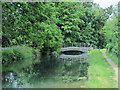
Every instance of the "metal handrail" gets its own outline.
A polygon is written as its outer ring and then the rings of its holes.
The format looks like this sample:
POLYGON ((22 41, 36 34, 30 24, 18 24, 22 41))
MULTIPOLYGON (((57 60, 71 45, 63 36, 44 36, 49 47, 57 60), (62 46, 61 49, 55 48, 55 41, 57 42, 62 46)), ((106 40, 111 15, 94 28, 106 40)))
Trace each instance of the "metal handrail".
POLYGON ((92 44, 88 44, 84 43, 73 42, 75 43, 63 43, 63 47, 82 47, 91 48, 95 45, 92 44))

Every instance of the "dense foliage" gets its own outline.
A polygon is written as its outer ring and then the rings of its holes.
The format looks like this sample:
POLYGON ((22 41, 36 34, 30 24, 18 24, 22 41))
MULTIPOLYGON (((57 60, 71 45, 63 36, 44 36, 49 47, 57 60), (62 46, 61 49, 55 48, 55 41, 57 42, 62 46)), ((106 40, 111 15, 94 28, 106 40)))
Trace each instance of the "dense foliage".
POLYGON ((104 36, 102 32, 101 34, 101 29, 104 25, 109 16, 109 15, 113 12, 109 10, 112 10, 112 7, 110 7, 106 9, 105 10, 99 7, 95 8, 96 4, 95 5, 92 3, 86 3, 82 4, 78 3, 59 3, 58 8, 59 6, 59 13, 58 18, 60 19, 60 23, 59 21, 58 26, 61 28, 62 32, 63 36, 64 34, 64 42, 78 42, 91 43, 98 46, 103 47, 104 47, 104 36), (92 6, 89 6, 90 5, 92 6))
POLYGON ((62 41, 62 37, 60 29, 56 26, 56 23, 57 21, 54 7, 50 6, 52 5, 48 3, 3 3, 3 39, 2 44, 4 47, 9 46, 17 45, 26 44, 35 48, 42 49, 43 47, 48 49, 51 48, 52 48, 53 51, 58 49, 61 45, 62 41))
POLYGON ((78 42, 91 43, 101 47, 104 47, 106 43, 104 40, 104 35, 101 31, 101 29, 104 25, 107 19, 108 19, 112 12, 112 7, 109 7, 105 9, 100 8, 100 7, 93 3, 85 3, 67 2, 61 3, 63 2, 53 3, 37 2, 27 3, 29 2, 23 3, 14 2, 4 3, 2 4, 3 10, 2 14, 3 24, 3 38, 2 43, 3 47, 6 47, 15 45, 28 44, 28 45, 41 50, 47 50, 54 51, 58 50, 61 46, 63 41, 66 42, 78 42))
POLYGON ((118 42, 119 37, 118 26, 119 28, 118 19, 118 10, 116 6, 114 9, 114 13, 113 14, 107 21, 104 27, 103 26, 103 30, 105 33, 105 38, 107 45, 106 46, 109 52, 113 53, 114 54, 119 55, 119 51, 118 47, 119 41, 118 42))

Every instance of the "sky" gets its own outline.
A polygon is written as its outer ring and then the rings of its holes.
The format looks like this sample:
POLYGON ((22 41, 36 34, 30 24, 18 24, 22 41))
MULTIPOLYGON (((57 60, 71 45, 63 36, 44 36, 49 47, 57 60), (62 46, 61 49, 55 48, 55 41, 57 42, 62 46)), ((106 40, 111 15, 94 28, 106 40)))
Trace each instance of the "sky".
POLYGON ((99 7, 105 8, 110 6, 111 5, 117 5, 120 0, 93 0, 93 2, 99 4, 101 6, 99 7))

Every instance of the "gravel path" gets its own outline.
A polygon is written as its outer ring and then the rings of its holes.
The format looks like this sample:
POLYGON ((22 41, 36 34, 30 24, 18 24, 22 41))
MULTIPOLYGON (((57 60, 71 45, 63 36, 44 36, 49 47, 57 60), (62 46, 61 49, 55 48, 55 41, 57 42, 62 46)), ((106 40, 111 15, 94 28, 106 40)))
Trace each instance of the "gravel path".
POLYGON ((102 54, 103 56, 113 68, 115 71, 115 75, 114 79, 118 82, 118 69, 120 72, 120 70, 116 64, 107 56, 105 52, 101 52, 104 54, 102 54))

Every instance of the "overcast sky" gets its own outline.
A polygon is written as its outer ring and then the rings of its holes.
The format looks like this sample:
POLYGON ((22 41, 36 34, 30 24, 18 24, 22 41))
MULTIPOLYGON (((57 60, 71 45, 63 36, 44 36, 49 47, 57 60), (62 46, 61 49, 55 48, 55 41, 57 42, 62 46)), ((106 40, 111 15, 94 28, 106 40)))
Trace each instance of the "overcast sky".
POLYGON ((100 7, 105 8, 110 6, 111 5, 117 5, 120 0, 94 0, 92 1, 100 5, 100 7))

